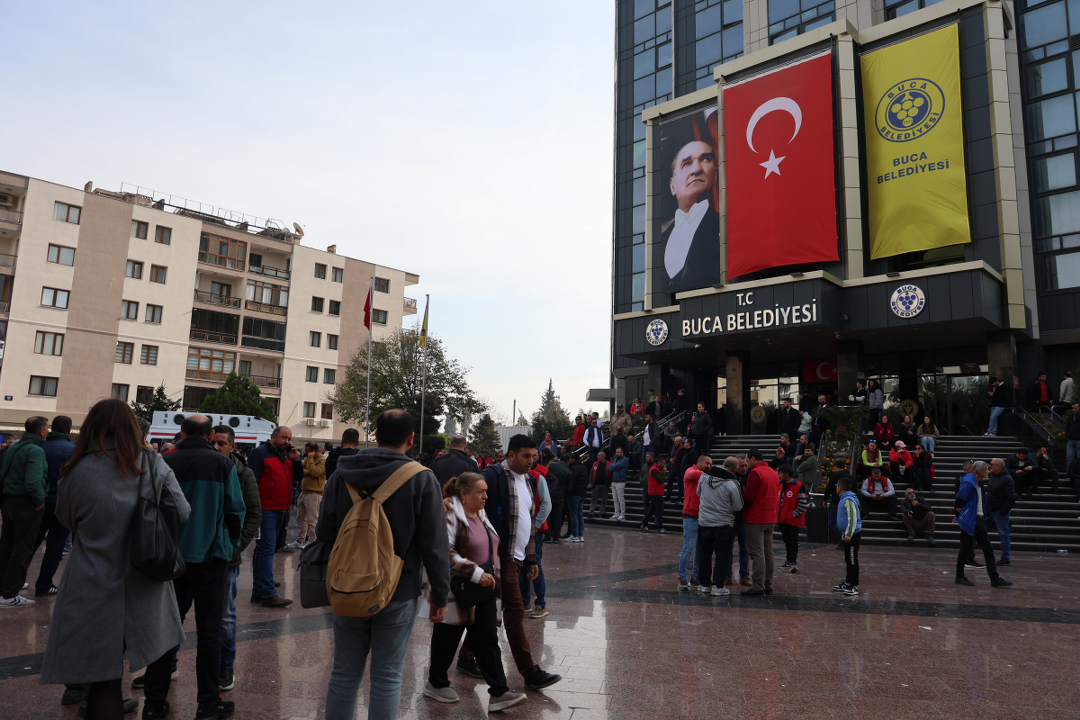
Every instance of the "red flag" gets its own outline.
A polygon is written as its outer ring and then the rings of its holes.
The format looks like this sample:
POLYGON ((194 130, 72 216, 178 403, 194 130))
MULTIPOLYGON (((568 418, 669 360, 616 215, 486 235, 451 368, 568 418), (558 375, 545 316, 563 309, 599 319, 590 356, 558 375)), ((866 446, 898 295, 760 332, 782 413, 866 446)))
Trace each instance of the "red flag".
POLYGON ((831 55, 825 54, 724 89, 727 208, 728 275, 729 279, 771 267, 838 260, 836 213, 831 55))
POLYGON ((370 331, 371 327, 371 316, 372 294, 372 288, 369 286, 369 292, 364 308, 364 323, 366 328, 370 331))

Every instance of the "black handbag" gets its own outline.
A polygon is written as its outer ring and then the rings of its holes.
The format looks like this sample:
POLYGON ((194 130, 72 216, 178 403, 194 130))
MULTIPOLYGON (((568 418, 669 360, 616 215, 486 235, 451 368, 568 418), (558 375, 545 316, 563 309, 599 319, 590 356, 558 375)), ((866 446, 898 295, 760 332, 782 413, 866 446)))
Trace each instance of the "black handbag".
POLYGON ((166 490, 163 477, 157 476, 154 470, 156 464, 152 452, 144 450, 148 465, 147 473, 140 475, 139 484, 134 516, 129 532, 130 562, 133 568, 152 579, 160 581, 172 581, 185 573, 186 567, 178 548, 178 532, 181 522, 179 509, 171 491, 166 490), (150 476, 149 493, 144 493, 143 475, 150 476))
POLYGON ((327 572, 329 559, 333 546, 320 541, 314 541, 305 546, 301 553, 298 568, 300 575, 300 600, 302 608, 328 607, 330 603, 327 591, 327 572))
MULTIPOLYGON (((497 580, 494 587, 488 588, 472 582, 469 579, 451 575, 451 591, 459 608, 464 609, 469 609, 481 603, 498 598, 499 589, 497 580)), ((479 566, 482 571, 495 577, 493 550, 491 535, 491 531, 484 525, 485 532, 487 536, 489 547, 489 562, 479 566)))

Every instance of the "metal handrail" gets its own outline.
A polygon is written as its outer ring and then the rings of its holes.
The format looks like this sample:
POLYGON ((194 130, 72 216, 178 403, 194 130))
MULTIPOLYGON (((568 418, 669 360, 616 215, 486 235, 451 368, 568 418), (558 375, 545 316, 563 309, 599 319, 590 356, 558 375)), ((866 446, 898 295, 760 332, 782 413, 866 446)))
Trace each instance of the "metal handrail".
POLYGON ((0 221, 16 224, 22 224, 23 212, 15 211, 4 209, 0 209, 0 221))
POLYGON ((285 280, 289 280, 292 276, 290 271, 277 268, 270 266, 259 266, 249 265, 249 272, 252 273, 285 280))
POLYGON ((249 310, 253 310, 266 313, 283 316, 287 315, 287 308, 285 307, 272 305, 251 300, 245 300, 245 308, 249 310))
POLYGON ((403 308, 408 309, 417 310, 417 300, 413 298, 405 297, 403 299, 403 308))
POLYGON ((1020 420, 1043 442, 1047 442, 1052 445, 1056 445, 1058 438, 1050 433, 1031 412, 1021 406, 1016 406, 1011 409, 1011 414, 1015 416, 1019 416, 1020 420))
POLYGON ((249 374, 243 376, 249 379, 252 383, 259 387, 272 388, 281 389, 281 378, 271 376, 253 375, 249 374))
POLYGON ((220 306, 240 309, 240 298, 229 296, 223 296, 208 292, 195 290, 194 295, 195 301, 220 306))
POLYGON ((15 268, 17 256, 12 254, 0 253, 0 266, 9 267, 15 268))
POLYGON ((206 342, 230 345, 237 345, 237 336, 234 334, 213 332, 192 328, 189 335, 190 339, 206 342))

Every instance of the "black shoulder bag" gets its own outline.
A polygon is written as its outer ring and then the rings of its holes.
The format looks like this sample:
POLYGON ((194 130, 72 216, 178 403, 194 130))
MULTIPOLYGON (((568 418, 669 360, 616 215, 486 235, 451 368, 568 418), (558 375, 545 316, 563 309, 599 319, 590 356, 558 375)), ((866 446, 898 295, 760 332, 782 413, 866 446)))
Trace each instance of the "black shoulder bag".
POLYGON ((171 491, 166 491, 163 478, 157 476, 154 470, 156 464, 151 452, 144 450, 148 465, 147 473, 150 477, 150 494, 144 494, 142 473, 140 474, 138 493, 133 521, 129 532, 130 560, 132 567, 148 577, 160 581, 171 581, 184 574, 186 567, 178 548, 178 530, 181 523, 179 510, 171 491))
MULTIPOLYGON (((452 574, 450 582, 451 591, 460 609, 469 609, 479 604, 498 597, 498 581, 493 588, 483 587, 467 579, 452 574)), ((479 566, 483 572, 495 577, 493 549, 490 531, 485 524, 481 523, 487 536, 489 548, 489 562, 479 566)))

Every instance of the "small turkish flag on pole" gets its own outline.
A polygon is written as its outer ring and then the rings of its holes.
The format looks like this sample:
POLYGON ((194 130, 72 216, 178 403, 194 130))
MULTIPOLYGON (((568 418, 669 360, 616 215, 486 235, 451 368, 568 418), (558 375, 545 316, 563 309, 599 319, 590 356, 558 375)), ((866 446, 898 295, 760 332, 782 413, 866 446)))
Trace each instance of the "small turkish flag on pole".
POLYGON ((728 275, 729 279, 771 267, 838 260, 833 129, 832 56, 824 54, 723 89, 724 108, 727 209, 728 275))
POLYGON ((372 287, 369 287, 369 293, 364 308, 364 323, 366 328, 370 330, 371 328, 371 316, 372 294, 372 287))

